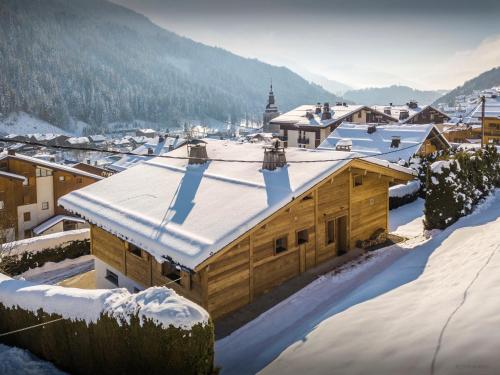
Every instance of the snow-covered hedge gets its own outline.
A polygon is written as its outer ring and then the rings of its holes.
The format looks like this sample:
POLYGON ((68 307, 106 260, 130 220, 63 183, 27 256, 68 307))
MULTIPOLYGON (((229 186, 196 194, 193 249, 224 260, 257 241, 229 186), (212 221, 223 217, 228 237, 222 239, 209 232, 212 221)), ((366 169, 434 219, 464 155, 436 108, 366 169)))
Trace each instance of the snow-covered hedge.
POLYGON ((15 280, 0 274, 0 332, 8 332, 62 317, 63 320, 6 337, 2 339, 8 344, 25 348, 42 358, 49 360, 65 371, 76 374, 97 374, 106 373, 129 374, 145 373, 180 374, 206 374, 212 372, 214 339, 213 326, 207 312, 202 308, 165 287, 154 287, 133 295, 125 289, 101 290, 86 290, 44 285, 35 285, 25 281, 15 280))
POLYGON ((459 218, 470 213, 476 204, 489 194, 496 187, 500 187, 500 156, 494 147, 490 147, 483 150, 464 152, 459 152, 452 156, 445 159, 436 161, 430 165, 427 171, 426 180, 425 225, 426 229, 443 229, 455 222, 459 218))
POLYGON ((394 209, 401 206, 414 201, 419 197, 421 185, 421 181, 417 179, 412 181, 407 184, 402 184, 393 186, 389 188, 389 209, 394 209))
POLYGON ((73 259, 81 256, 90 254, 90 234, 89 229, 80 229, 71 231, 56 233, 44 236, 35 237, 28 239, 12 242, 2 245, 0 257, 0 270, 10 275, 18 275, 30 269, 40 267, 49 262, 53 262, 57 263, 66 259, 73 259))

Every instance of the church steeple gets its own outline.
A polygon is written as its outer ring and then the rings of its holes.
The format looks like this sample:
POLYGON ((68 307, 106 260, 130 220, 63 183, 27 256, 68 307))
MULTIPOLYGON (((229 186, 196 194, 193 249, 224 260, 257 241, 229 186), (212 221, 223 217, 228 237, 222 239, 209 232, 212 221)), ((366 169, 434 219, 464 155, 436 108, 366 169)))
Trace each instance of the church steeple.
POLYGON ((272 119, 276 117, 280 114, 276 105, 275 100, 273 89, 272 80, 271 80, 269 93, 268 100, 263 116, 263 127, 265 132, 272 132, 272 130, 269 125, 269 124, 272 119))

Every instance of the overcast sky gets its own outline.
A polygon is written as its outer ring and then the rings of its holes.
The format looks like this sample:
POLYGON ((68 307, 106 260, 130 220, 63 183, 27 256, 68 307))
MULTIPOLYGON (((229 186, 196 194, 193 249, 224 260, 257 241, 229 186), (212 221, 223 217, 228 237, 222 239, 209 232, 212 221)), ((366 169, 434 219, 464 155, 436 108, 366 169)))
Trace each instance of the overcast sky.
POLYGON ((237 54, 277 65, 284 65, 298 72, 307 71, 357 87, 386 86, 393 84, 404 84, 421 89, 451 89, 484 71, 500 65, 500 0, 310 0, 112 0, 145 15, 160 26, 203 43, 224 48, 237 54))

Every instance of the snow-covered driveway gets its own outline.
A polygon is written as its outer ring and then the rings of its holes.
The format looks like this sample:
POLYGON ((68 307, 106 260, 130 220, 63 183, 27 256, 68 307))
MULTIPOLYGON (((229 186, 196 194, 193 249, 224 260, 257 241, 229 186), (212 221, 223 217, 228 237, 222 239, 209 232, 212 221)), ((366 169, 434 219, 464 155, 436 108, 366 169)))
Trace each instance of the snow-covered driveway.
POLYGON ((360 266, 336 276, 326 276, 310 285, 216 344, 216 358, 224 373, 254 373, 258 372, 282 374, 305 373, 361 373, 386 374, 431 373, 432 362, 435 357, 435 373, 468 373, 482 367, 484 373, 500 373, 497 350, 500 346, 500 298, 495 297, 500 295, 500 255, 494 256, 500 249, 500 191, 475 213, 461 220, 429 240, 412 240, 402 246, 397 245, 383 249, 360 266))

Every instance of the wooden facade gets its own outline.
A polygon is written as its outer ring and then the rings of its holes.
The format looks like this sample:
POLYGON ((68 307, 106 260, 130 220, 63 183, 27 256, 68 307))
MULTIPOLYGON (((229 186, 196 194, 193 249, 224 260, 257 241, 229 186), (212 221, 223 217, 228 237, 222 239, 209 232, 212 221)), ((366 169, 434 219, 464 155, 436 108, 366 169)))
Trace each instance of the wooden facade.
POLYGON ((183 270, 172 274, 146 252, 93 225, 91 226, 92 254, 144 287, 167 284, 181 294, 205 307, 215 319, 240 308, 273 288, 313 267, 353 249, 358 240, 366 240, 379 230, 388 231, 388 187, 391 182, 405 182, 412 179, 411 175, 361 160, 354 160, 268 217, 237 239, 223 248, 192 270, 183 270))
POLYGON ((23 204, 23 179, 13 178, 0 174, 0 244, 13 240, 18 230, 17 217, 17 207, 23 204), (13 233, 8 233, 10 228, 13 233))
MULTIPOLYGON (((50 166, 44 162, 37 163, 37 160, 25 160, 14 155, 9 155, 0 161, 0 171, 6 172, 25 177, 27 182, 21 184, 17 183, 15 192, 16 200, 16 206, 9 209, 17 217, 19 214, 17 207, 33 205, 39 203, 38 193, 43 192, 45 197, 49 195, 54 203, 54 215, 63 214, 68 214, 65 210, 57 205, 58 199, 69 192, 85 187, 97 181, 101 177, 97 176, 94 178, 84 174, 79 174, 77 170, 73 173, 67 170, 58 168, 57 164, 50 163, 50 166), (52 184, 37 187, 37 179, 42 176, 41 172, 43 169, 43 177, 52 176, 52 184), (52 188, 52 191, 47 190, 52 188)), ((20 237, 16 227, 16 240, 20 237)), ((40 223, 33 222, 32 228, 40 223)))

